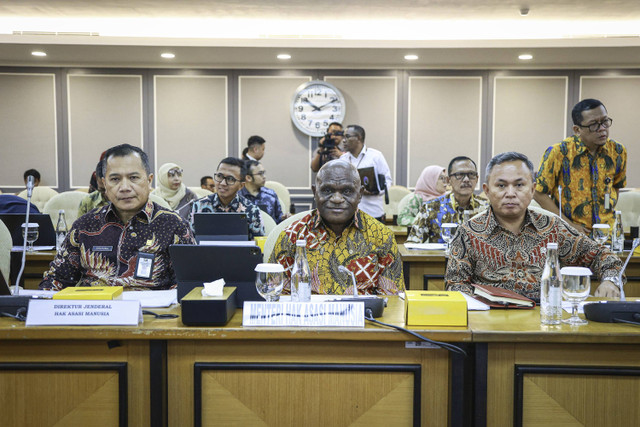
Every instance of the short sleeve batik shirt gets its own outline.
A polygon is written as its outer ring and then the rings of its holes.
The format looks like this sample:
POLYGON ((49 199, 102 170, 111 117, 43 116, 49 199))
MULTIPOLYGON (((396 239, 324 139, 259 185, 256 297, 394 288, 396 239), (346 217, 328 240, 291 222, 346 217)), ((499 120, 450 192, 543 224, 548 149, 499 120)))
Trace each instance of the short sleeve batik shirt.
POLYGON ((338 236, 324 224, 317 210, 313 210, 309 214, 294 222, 281 233, 271 254, 269 262, 273 263, 277 262, 285 267, 285 290, 289 292, 291 272, 295 260, 296 240, 306 240, 306 253, 311 272, 311 282, 312 292, 318 294, 352 294, 353 288, 351 277, 338 270, 339 266, 344 266, 354 273, 359 294, 389 295, 404 291, 404 282, 402 270, 402 264, 393 232, 374 218, 363 212, 357 211, 351 224, 338 236))
POLYGON ((613 227, 615 206, 618 198, 618 190, 626 185, 627 152, 623 145, 610 139, 592 155, 584 143, 576 136, 571 136, 563 141, 548 148, 543 155, 536 181, 536 190, 551 197, 557 206, 559 200, 558 187, 562 187, 562 214, 571 221, 582 224, 588 228, 597 223, 606 223, 613 227), (607 197, 609 201, 607 208, 606 203, 607 197))
POLYGON ((187 223, 176 213, 151 202, 147 202, 143 209, 139 212, 126 224, 122 222, 110 204, 89 212, 75 221, 62 246, 40 284, 40 288, 57 290, 70 286, 122 286, 127 290, 171 289, 176 283, 168 249, 171 244, 195 244, 194 240, 187 223), (134 277, 139 252, 152 254, 154 258, 151 279, 141 279, 134 277))

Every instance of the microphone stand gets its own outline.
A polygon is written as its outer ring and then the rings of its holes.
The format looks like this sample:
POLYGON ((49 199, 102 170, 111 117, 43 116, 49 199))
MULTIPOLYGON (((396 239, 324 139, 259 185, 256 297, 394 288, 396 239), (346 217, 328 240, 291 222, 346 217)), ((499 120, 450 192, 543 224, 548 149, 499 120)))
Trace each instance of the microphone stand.
POLYGON ((25 266, 26 261, 27 241, 27 236, 29 225, 30 208, 33 189, 34 184, 34 180, 33 176, 29 175, 27 181, 27 200, 25 220, 26 227, 24 227, 23 234, 23 244, 21 266, 14 287, 13 295, 19 295, 19 285, 25 266))
POLYGON ((624 285, 622 279, 623 274, 635 250, 640 244, 640 238, 635 238, 632 243, 632 247, 626 260, 617 278, 617 284, 620 290, 620 301, 626 301, 624 290, 624 285))
POLYGON ((353 297, 358 297, 358 292, 354 273, 349 270, 345 267, 341 265, 341 266, 338 267, 339 271, 340 271, 350 276, 352 280, 353 290, 353 297))

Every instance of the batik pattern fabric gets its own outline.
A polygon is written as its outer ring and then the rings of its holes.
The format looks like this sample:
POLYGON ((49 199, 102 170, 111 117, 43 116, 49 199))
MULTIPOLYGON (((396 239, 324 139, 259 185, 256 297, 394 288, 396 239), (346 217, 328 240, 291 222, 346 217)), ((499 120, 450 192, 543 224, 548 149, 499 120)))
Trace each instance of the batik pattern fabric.
POLYGON ((402 211, 398 215, 397 224, 401 226, 409 226, 413 224, 419 212, 421 207, 424 203, 422 197, 414 193, 410 198, 407 204, 403 207, 402 211))
POLYGON ((175 274, 171 264, 168 248, 173 244, 195 244, 187 222, 181 219, 179 215, 152 202, 148 202, 126 225, 121 221, 111 204, 106 205, 83 216, 76 220, 40 284, 40 288, 58 290, 70 286, 122 286, 127 290, 145 290, 170 289, 176 285, 175 274), (139 253, 154 254, 154 260, 150 279, 140 279, 134 277, 139 253))
POLYGON ((79 217, 95 209, 103 206, 107 204, 108 202, 103 195, 103 194, 98 191, 94 191, 89 194, 81 200, 78 211, 78 217, 79 217))
POLYGON ((406 241, 418 243, 443 243, 444 241, 441 236, 441 225, 444 223, 455 223, 460 224, 463 219, 464 210, 470 210, 470 217, 486 209, 488 204, 486 200, 479 198, 474 195, 471 196, 470 205, 466 208, 461 208, 455 198, 454 193, 451 192, 424 203, 420 207, 406 241))
POLYGON ((273 218, 276 223, 280 223, 285 218, 277 195, 275 191, 265 187, 261 187, 257 195, 255 196, 248 191, 246 187, 243 187, 239 192, 240 195, 248 200, 262 210, 269 214, 273 218))
POLYGON ((256 236, 264 236, 265 232, 259 208, 237 192, 232 201, 227 206, 223 206, 217 193, 215 193, 203 199, 197 200, 193 205, 190 220, 191 231, 194 232, 193 217, 193 213, 239 212, 246 214, 249 231, 249 238, 252 239, 256 236))
POLYGON ((606 223, 613 227, 615 206, 618 198, 618 189, 625 187, 626 179, 627 151, 623 145, 610 139, 592 155, 589 150, 579 137, 574 135, 548 148, 543 155, 536 181, 536 190, 550 196, 557 206, 559 201, 558 187, 562 187, 562 215, 574 222, 584 225, 588 228, 597 223, 606 223), (608 193, 610 200, 608 210, 605 205, 605 198, 608 193))
POLYGON ((297 240, 306 240, 306 254, 311 272, 311 291, 316 294, 353 294, 352 277, 338 270, 340 266, 344 266, 355 275, 357 289, 359 294, 385 295, 394 295, 404 290, 402 264, 393 232, 374 218, 361 211, 357 211, 353 220, 339 236, 324 224, 317 210, 312 210, 309 214, 294 222, 280 234, 268 262, 281 264, 285 269, 285 293, 290 291, 291 272, 294 264, 297 240))
POLYGON ((460 226, 451 244, 451 254, 448 260, 445 281, 448 290, 461 291, 472 294, 471 284, 479 284, 508 289, 533 299, 538 299, 540 294, 540 282, 546 259, 546 248, 548 243, 557 243, 560 262, 562 266, 587 266, 600 279, 618 276, 622 266, 621 259, 604 246, 599 244, 555 216, 528 209, 519 233, 515 234, 500 226, 495 217, 492 210, 488 210, 460 226))

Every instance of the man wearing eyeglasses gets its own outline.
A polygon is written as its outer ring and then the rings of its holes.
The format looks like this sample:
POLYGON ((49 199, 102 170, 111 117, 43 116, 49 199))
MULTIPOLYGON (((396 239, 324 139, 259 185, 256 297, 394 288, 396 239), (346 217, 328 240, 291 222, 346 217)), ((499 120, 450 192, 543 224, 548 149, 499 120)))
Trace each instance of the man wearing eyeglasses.
POLYGON ((434 243, 440 243, 444 242, 441 236, 441 223, 462 223, 464 211, 470 211, 470 217, 487 208, 487 201, 476 197, 473 193, 478 180, 477 166, 473 160, 465 156, 458 156, 451 160, 448 167, 448 178, 452 191, 422 204, 411 228, 407 241, 419 243, 429 242, 434 243))
POLYGON ((208 196, 193 203, 192 213, 190 219, 191 229, 194 230, 193 225, 193 213, 206 212, 245 212, 249 228, 249 238, 252 239, 256 236, 262 236, 265 234, 259 208, 244 197, 237 193, 244 187, 247 173, 245 162, 239 158, 227 157, 221 161, 216 172, 213 177, 216 184, 216 193, 208 196))
POLYGON ((274 190, 265 187, 266 177, 266 172, 263 165, 256 161, 252 160, 246 162, 247 172, 245 186, 239 191, 239 195, 245 198, 258 207, 270 215, 274 219, 276 223, 279 223, 288 216, 283 213, 278 197, 274 190))
POLYGON ((534 199, 545 209, 555 213, 559 212, 558 203, 561 198, 562 206, 562 216, 571 222, 574 227, 585 234, 589 234, 594 223, 607 223, 613 227, 615 206, 618 199, 618 191, 626 185, 626 175, 627 153, 623 145, 609 138, 609 129, 613 122, 601 101, 594 99, 585 99, 574 106, 572 113, 574 135, 548 148, 543 155, 536 181, 534 199), (561 186, 561 197, 557 192, 561 186))

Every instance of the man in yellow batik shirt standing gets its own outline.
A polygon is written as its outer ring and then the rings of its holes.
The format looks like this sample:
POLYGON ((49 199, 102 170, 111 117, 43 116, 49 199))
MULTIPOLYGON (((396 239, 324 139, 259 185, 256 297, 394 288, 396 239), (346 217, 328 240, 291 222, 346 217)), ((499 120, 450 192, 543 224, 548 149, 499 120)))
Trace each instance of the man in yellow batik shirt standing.
POLYGON ((589 234, 594 223, 606 223, 613 227, 615 206, 618 199, 618 191, 626 185, 626 175, 627 153, 623 145, 609 138, 609 129, 613 122, 602 102, 594 99, 586 99, 573 106, 572 115, 574 136, 568 137, 563 141, 548 148, 543 155, 536 181, 534 199, 545 209, 558 214, 558 188, 561 187, 562 216, 581 232, 589 234))

